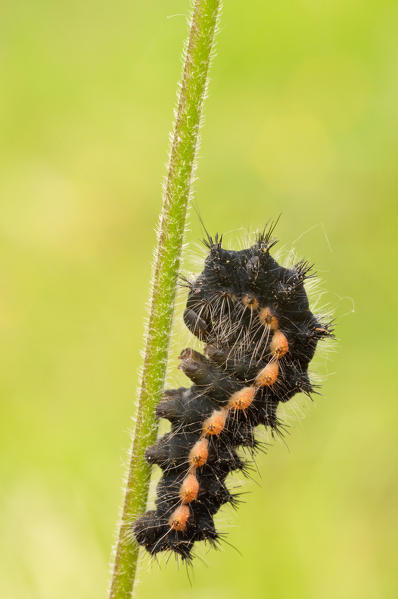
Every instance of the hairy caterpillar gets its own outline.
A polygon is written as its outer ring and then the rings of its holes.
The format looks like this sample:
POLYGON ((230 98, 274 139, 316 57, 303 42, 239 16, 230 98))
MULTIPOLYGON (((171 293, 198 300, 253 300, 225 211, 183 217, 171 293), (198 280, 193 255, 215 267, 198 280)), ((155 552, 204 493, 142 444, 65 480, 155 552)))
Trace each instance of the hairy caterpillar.
POLYGON ((214 527, 213 515, 226 503, 235 504, 238 498, 229 491, 225 483, 226 475, 235 470, 244 470, 247 466, 235 450, 240 447, 248 447, 254 454, 259 445, 255 438, 254 429, 261 424, 273 431, 280 431, 281 424, 277 416, 278 403, 287 401, 299 391, 309 395, 313 390, 308 375, 308 365, 312 358, 319 340, 332 335, 331 323, 321 321, 311 313, 304 283, 306 279, 313 276, 312 265, 302 260, 292 268, 281 267, 269 253, 276 241, 271 238, 275 224, 258 234, 253 247, 237 251, 222 248, 222 236, 207 237, 205 244, 209 250, 203 271, 194 282, 185 281, 189 291, 184 320, 189 330, 205 344, 203 354, 189 348, 182 350, 180 367, 193 384, 190 388, 167 390, 156 409, 157 416, 171 421, 171 430, 145 451, 147 462, 161 466, 163 475, 157 487, 156 509, 147 512, 134 522, 133 531, 138 543, 142 545, 153 555, 160 551, 171 550, 185 559, 191 559, 194 542, 204 540, 216 544, 220 536, 214 527))

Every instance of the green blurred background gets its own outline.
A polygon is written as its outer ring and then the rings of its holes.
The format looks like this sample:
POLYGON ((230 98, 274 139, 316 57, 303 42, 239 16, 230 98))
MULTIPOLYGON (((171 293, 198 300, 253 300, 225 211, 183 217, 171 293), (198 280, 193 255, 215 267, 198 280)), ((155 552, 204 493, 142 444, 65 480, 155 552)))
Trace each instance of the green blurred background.
MULTIPOLYGON (((332 304, 336 312, 338 341, 332 354, 319 356, 313 368, 323 376, 323 395, 313 404, 299 397, 289 409, 290 434, 286 445, 278 441, 258 463, 259 475, 243 483, 247 501, 237 512, 224 508, 218 524, 241 554, 225 544, 219 552, 202 550, 190 576, 173 562, 143 560, 137 598, 311 598, 372 599, 397 597, 397 465, 396 312, 398 95, 398 3, 394 0, 284 0, 277 2, 226 0, 201 143, 196 202, 211 232, 226 232, 232 246, 244 227, 254 229, 282 212, 278 233, 282 244, 315 262, 328 292, 321 300, 332 304)), ((181 67, 181 48, 187 32, 188 0, 126 1, 6 0, 0 11, 1 116, 0 165, 1 489, 0 596, 5 599, 88 599, 105 596, 134 406, 152 252, 167 152, 167 140, 181 67)), ((189 256, 202 232, 193 212, 187 237, 189 256)), ((179 339, 171 355, 172 370, 181 343, 179 339)), ((171 372, 172 384, 183 379, 171 372)))

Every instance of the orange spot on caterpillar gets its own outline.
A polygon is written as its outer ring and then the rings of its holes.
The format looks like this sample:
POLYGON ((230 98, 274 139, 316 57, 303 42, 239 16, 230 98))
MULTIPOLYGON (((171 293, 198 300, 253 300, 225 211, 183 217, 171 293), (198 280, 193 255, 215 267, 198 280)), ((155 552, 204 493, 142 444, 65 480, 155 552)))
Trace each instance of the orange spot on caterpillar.
POLYGON ((181 499, 184 504, 190 503, 196 499, 199 491, 199 483, 197 479, 195 474, 191 473, 184 478, 179 494, 181 499))
POLYGON ((192 467, 197 468, 203 466, 207 462, 209 450, 208 449, 209 441, 205 438, 200 438, 194 445, 190 451, 189 456, 189 462, 192 467))
POLYGON ((278 318, 273 314, 269 307, 265 307, 260 310, 259 317, 260 321, 263 325, 268 327, 272 330, 277 330, 279 326, 278 318))
POLYGON ((253 295, 247 294, 245 295, 244 295, 242 299, 242 303, 247 307, 252 310, 257 310, 259 306, 259 302, 258 301, 253 295))
POLYGON ((187 521, 190 515, 190 510, 188 506, 183 504, 176 508, 170 517, 168 523, 171 529, 178 531, 185 531, 187 521))
POLYGON ((255 381, 257 386, 261 387, 273 385, 276 381, 278 376, 279 370, 278 362, 274 361, 269 363, 258 373, 255 381))
POLYGON ((286 337, 282 331, 278 330, 274 334, 272 340, 270 344, 270 348, 272 353, 275 357, 280 358, 284 356, 289 350, 289 346, 288 341, 286 337))
POLYGON ((220 410, 215 410, 211 415, 211 416, 206 419, 203 424, 203 435, 219 435, 224 428, 227 415, 227 410, 224 408, 220 410))
POLYGON ((246 409, 250 406, 254 399, 256 391, 256 387, 250 386, 252 387, 245 387, 231 395, 227 404, 228 409, 242 410, 246 409))

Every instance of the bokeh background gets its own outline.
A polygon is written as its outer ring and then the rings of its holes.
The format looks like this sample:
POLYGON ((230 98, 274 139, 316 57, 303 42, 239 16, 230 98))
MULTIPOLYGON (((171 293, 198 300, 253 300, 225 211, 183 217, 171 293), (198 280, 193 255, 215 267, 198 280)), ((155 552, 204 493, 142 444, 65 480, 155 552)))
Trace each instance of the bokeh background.
MULTIPOLYGON (((300 397, 290 410, 291 435, 257 460, 259 474, 242 483, 248 496, 238 513, 225 508, 218 522, 240 554, 225 543, 219 552, 202 550, 190 574, 173 562, 143 560, 137 598, 205 598, 386 599, 398 597, 397 556, 397 390, 396 386, 397 288, 398 4, 393 0, 283 0, 276 2, 226 0, 201 145, 196 202, 209 230, 227 232, 231 245, 246 227, 252 230, 282 212, 277 232, 282 244, 315 262, 327 290, 320 303, 329 302, 336 312, 338 337, 333 353, 320 355, 313 368, 323 376, 323 395, 313 404, 300 397)), ((173 107, 190 2, 186 0, 127 1, 5 0, 1 8, 0 266, 1 390, 0 596, 6 599, 88 599, 105 596, 133 412, 150 270, 173 107)), ((187 238, 189 255, 201 235, 198 219, 192 212, 187 238)))

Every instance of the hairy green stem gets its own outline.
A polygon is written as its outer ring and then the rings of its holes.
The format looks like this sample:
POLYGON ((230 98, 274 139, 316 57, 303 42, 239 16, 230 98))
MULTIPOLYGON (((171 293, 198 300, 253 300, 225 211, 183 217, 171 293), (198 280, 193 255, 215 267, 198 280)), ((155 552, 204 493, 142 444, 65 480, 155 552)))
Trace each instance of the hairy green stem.
POLYGON ((137 567, 139 548, 131 533, 132 522, 141 513, 145 511, 150 479, 150 468, 144 457, 146 447, 156 440, 157 430, 154 409, 162 395, 167 363, 169 341, 173 315, 177 281, 180 265, 187 209, 193 177, 203 103, 205 99, 209 67, 222 0, 194 0, 188 43, 185 52, 185 60, 170 154, 168 174, 164 189, 163 202, 153 274, 151 309, 146 334, 146 346, 130 460, 123 510, 115 556, 113 575, 110 592, 110 599, 131 599, 137 567))

